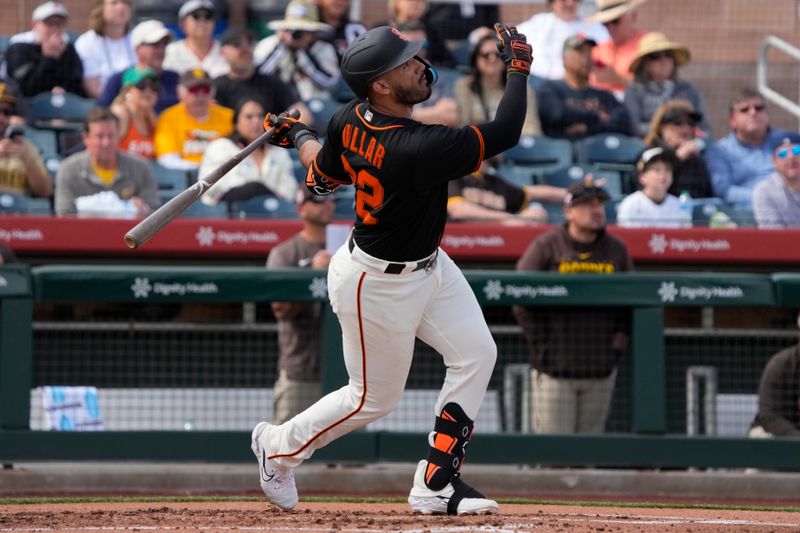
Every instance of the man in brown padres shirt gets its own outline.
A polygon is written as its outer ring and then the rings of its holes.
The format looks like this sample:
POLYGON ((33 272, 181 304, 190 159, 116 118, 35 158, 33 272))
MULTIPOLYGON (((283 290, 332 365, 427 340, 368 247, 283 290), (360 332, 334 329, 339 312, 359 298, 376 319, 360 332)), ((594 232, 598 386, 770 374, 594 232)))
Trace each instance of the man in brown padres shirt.
MULTIPOLYGON (((619 360, 627 346, 630 320, 629 310, 617 308, 549 308, 514 306, 513 311, 528 341, 532 367, 532 424, 535 433, 548 434, 603 432, 609 412, 619 360)), ((623 242, 605 232, 606 220, 604 204, 609 198, 608 192, 590 180, 573 183, 568 189, 564 210, 566 222, 534 240, 516 264, 517 271, 555 271, 565 274, 610 274, 633 270, 632 262, 623 242)))
MULTIPOLYGON (((274 423, 282 423, 314 403, 321 395, 319 370, 320 350, 320 332, 322 304, 305 302, 272 302, 271 306, 278 323, 279 363, 279 375, 274 387, 273 418, 274 423)), ((323 270, 327 269, 331 258, 330 252, 326 250, 326 228, 333 218, 335 202, 329 197, 312 195, 304 186, 297 192, 297 212, 303 220, 303 230, 277 246, 268 255, 267 268, 307 268, 323 270)))

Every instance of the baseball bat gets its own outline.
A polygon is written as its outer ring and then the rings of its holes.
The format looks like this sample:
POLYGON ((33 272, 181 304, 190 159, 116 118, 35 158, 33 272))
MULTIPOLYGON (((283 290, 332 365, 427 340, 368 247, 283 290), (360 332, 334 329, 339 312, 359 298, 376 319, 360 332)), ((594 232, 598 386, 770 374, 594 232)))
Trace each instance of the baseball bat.
MULTIPOLYGON (((166 226, 171 221, 176 218, 198 199, 213 185, 254 151, 265 143, 274 134, 275 126, 266 131, 236 154, 222 164, 207 176, 201 179, 168 201, 142 220, 125 234, 124 241, 129 248, 135 249, 143 245, 166 226)), ((299 118, 299 110, 291 109, 285 114, 294 118, 299 118)))

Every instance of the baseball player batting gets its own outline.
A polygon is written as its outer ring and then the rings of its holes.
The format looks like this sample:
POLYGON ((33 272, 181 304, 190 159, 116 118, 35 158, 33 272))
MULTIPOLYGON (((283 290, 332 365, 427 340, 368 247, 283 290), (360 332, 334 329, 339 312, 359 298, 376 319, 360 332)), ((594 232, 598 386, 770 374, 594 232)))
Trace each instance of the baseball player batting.
POLYGON ((331 305, 342 326, 344 359, 350 380, 347 385, 329 394, 281 426, 260 422, 252 432, 252 449, 259 462, 260 484, 268 500, 284 509, 293 509, 299 501, 292 470, 325 444, 390 413, 401 398, 413 356, 415 337, 439 351, 448 370, 435 407, 435 424, 428 438, 430 449, 426 459, 419 461, 408 500, 413 512, 428 514, 495 514, 499 505, 462 481, 459 470, 496 360, 496 347, 476 299, 461 271, 439 246, 446 222, 447 182, 478 170, 482 161, 517 144, 526 113, 527 78, 532 60, 531 48, 515 28, 496 24, 498 46, 507 70, 507 85, 493 121, 456 129, 438 125, 425 125, 411 119, 413 106, 428 99, 438 75, 428 63, 417 55, 424 42, 406 40, 395 28, 377 27, 356 38, 344 53, 341 66, 342 76, 357 97, 331 117, 323 146, 314 131, 292 117, 269 115, 264 126, 277 129, 268 142, 282 147, 297 147, 301 161, 308 170, 306 185, 317 195, 328 195, 341 185, 354 185, 356 223, 348 242, 336 252, 329 266, 328 287, 331 305))

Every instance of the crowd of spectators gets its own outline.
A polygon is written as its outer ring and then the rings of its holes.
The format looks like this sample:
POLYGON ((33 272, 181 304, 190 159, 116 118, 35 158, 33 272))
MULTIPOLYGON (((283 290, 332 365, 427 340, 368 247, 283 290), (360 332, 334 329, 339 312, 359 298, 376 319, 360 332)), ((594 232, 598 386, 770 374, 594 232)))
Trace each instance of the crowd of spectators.
MULTIPOLYGON (((70 13, 61 2, 49 0, 33 9, 31 30, 12 36, 4 58, 1 100, 15 113, 3 122, 12 126, 26 123, 25 103, 36 95, 73 93, 114 112, 120 136, 119 151, 151 161, 158 181, 160 168, 185 170, 190 180, 209 172, 219 161, 254 138, 246 119, 297 107, 301 120, 323 130, 331 110, 345 101, 338 61, 347 45, 367 28, 351 16, 351 0, 291 0, 281 17, 261 21, 231 20, 219 34, 219 4, 211 0, 187 0, 176 8, 176 26, 137 16, 133 0, 94 0, 84 33, 72 37, 65 32, 70 13)), ((523 135, 567 139, 574 144, 575 163, 579 161, 578 142, 604 133, 640 140, 643 149, 660 148, 668 156, 671 178, 666 195, 648 193, 651 179, 636 170, 637 158, 630 158, 628 173, 622 172, 622 194, 632 196, 623 210, 646 197, 657 207, 652 213, 667 212, 661 203, 683 194, 694 201, 715 200, 715 207, 746 215, 763 227, 795 226, 800 214, 792 172, 800 134, 771 128, 764 98, 746 87, 731 100, 729 110, 730 133, 713 135, 703 93, 678 73, 691 59, 689 47, 639 25, 639 7, 648 0, 594 0, 596 12, 587 18, 580 17, 580 0, 547 0, 547 10, 515 23, 535 49, 523 135)), ((497 6, 466 3, 451 6, 423 0, 390 0, 383 23, 392 25, 408 37, 425 41, 421 54, 440 71, 431 100, 415 107, 415 120, 462 127, 493 118, 505 84, 505 73, 490 25, 498 16, 497 6)), ((266 194, 290 199, 298 184, 290 161, 265 149, 254 154, 207 198, 208 202, 266 194)), ((0 192, 54 198, 54 185, 39 156, 17 128, 16 139, 0 142, 0 192)), ((542 224, 560 203, 559 193, 536 198, 530 186, 550 183, 544 175, 531 173, 529 184, 506 178, 496 162, 480 171, 493 187, 502 182, 523 192, 524 205, 506 201, 498 210, 542 224)), ((497 213, 456 207, 454 217, 497 218, 497 213)), ((657 216, 647 224, 670 226, 677 222, 657 216)), ((616 209, 623 198, 611 198, 616 209)))

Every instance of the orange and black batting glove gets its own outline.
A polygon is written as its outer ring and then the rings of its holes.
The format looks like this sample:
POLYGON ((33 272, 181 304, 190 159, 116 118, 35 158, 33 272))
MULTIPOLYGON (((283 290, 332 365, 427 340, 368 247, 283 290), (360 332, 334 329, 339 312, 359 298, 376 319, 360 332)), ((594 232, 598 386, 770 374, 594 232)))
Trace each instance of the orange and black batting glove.
POLYGON ((525 36, 517 32, 516 27, 512 26, 510 27, 500 23, 495 23, 494 28, 498 36, 498 42, 497 46, 506 67, 507 74, 514 74, 521 75, 527 78, 529 76, 532 62, 532 49, 531 45, 527 43, 525 36))
POLYGON ((265 132, 274 127, 274 131, 267 141, 272 145, 290 149, 296 147, 299 149, 302 144, 308 140, 318 140, 318 135, 313 129, 286 113, 282 113, 279 115, 268 113, 264 121, 264 126, 265 132))

